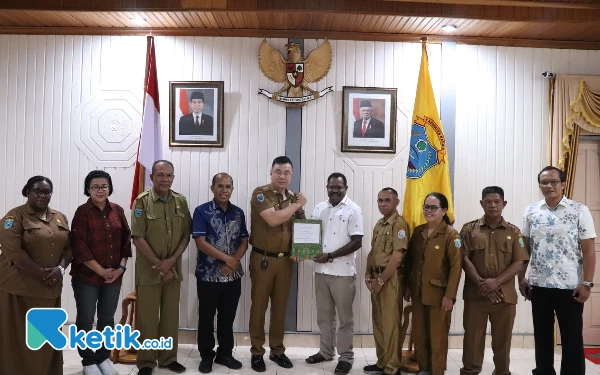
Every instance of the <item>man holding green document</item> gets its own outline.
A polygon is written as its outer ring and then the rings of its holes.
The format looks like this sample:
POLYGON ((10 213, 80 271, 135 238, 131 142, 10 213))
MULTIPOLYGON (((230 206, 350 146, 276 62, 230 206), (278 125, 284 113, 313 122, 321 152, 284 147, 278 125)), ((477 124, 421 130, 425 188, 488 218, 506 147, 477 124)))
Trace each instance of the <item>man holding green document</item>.
POLYGON ((328 177, 326 189, 329 199, 318 204, 313 211, 311 219, 322 221, 323 233, 323 254, 315 258, 315 288, 317 311, 317 321, 321 334, 319 352, 307 358, 305 362, 312 364, 334 360, 336 345, 336 312, 339 319, 339 328, 337 332, 337 351, 340 357, 334 374, 346 375, 351 370, 353 362, 353 304, 356 289, 355 284, 356 275, 355 252, 362 247, 363 227, 363 220, 361 208, 347 197, 347 179, 342 173, 333 173, 328 177))

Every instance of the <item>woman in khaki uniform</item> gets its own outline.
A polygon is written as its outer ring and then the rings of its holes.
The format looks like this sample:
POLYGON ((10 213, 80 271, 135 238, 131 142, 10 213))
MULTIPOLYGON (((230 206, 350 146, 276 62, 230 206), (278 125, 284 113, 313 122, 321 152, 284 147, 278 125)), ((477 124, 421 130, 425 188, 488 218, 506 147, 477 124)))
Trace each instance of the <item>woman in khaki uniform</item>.
POLYGON ((27 203, 9 211, 1 221, 3 227, 0 231, 0 244, 2 252, 0 256, 0 337, 0 374, 55 375, 63 375, 63 364, 62 351, 54 350, 49 344, 45 344, 37 351, 30 350, 26 345, 26 312, 32 308, 60 308, 63 275, 71 260, 71 253, 69 243, 69 228, 65 215, 48 207, 53 191, 52 181, 42 176, 34 176, 28 182, 21 192, 27 199, 27 203))
POLYGON ((409 271, 409 287, 406 294, 406 300, 412 299, 413 312, 412 329, 411 335, 414 341, 416 356, 420 371, 418 375, 443 375, 446 367, 448 344, 448 335, 451 319, 451 312, 454 304, 462 270, 461 265, 461 242, 458 232, 453 228, 447 215, 448 201, 442 193, 430 193, 425 199, 423 208, 425 219, 427 223, 416 227, 409 243, 406 264, 409 271))

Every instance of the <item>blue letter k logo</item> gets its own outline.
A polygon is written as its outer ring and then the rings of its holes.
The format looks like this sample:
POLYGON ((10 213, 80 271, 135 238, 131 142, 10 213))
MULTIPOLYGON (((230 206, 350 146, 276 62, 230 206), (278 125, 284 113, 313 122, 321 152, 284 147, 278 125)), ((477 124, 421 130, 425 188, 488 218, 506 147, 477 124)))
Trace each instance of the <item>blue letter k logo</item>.
POLYGON ((67 345, 67 337, 62 333, 61 328, 67 320, 67 314, 65 310, 58 308, 31 308, 26 315, 26 344, 30 350, 38 350, 47 342, 56 350, 63 350, 67 345))

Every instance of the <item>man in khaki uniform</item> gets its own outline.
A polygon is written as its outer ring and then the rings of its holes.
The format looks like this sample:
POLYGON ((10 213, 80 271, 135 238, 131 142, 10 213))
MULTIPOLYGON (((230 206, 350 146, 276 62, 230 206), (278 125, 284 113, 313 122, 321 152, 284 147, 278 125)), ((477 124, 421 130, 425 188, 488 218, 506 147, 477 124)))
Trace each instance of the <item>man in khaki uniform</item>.
POLYGON ((250 243, 252 247, 249 268, 252 285, 251 294, 251 306, 249 326, 251 341, 251 367, 259 373, 267 370, 263 359, 265 336, 264 328, 266 312, 270 297, 271 305, 269 336, 270 355, 268 358, 284 368, 294 367, 286 355, 283 343, 286 310, 292 272, 293 261, 290 257, 292 241, 292 223, 295 218, 305 219, 303 207, 307 201, 303 194, 296 194, 287 189, 293 174, 292 161, 287 157, 281 156, 274 159, 270 173, 271 183, 257 188, 253 191, 251 199, 251 228, 250 243))
POLYGON ((463 323, 465 332, 463 348, 463 367, 460 371, 461 375, 476 375, 481 372, 484 355, 487 322, 489 317, 491 327, 493 356, 495 367, 494 375, 509 375, 510 351, 513 325, 516 313, 517 295, 515 287, 515 276, 529 258, 519 229, 503 219, 502 212, 507 203, 504 199, 504 190, 494 185, 483 189, 480 203, 485 212, 483 217, 465 224, 461 230, 462 244, 463 268, 467 277, 465 281, 463 296, 465 303, 463 323))
POLYGON ((173 338, 173 348, 168 350, 138 350, 136 363, 140 375, 150 375, 158 362, 159 367, 165 367, 176 373, 185 372, 185 367, 177 362, 180 288, 183 277, 181 266, 181 257, 190 240, 191 228, 191 219, 186 198, 170 189, 174 179, 174 168, 172 162, 160 160, 153 163, 151 178, 154 185, 151 189, 139 195, 134 202, 132 214, 132 237, 137 252, 135 273, 137 298, 137 328, 140 332, 140 343, 147 339, 173 338))
POLYGON ((371 374, 396 374, 400 366, 402 347, 404 338, 400 333, 402 322, 402 303, 404 276, 399 269, 403 256, 408 247, 409 230, 406 222, 396 210, 399 203, 397 190, 390 188, 384 188, 379 192, 377 201, 379 210, 383 217, 377 223, 373 231, 371 250, 368 256, 365 278, 366 287, 371 291, 373 329, 377 356, 378 360, 376 364, 364 367, 365 372, 371 374))

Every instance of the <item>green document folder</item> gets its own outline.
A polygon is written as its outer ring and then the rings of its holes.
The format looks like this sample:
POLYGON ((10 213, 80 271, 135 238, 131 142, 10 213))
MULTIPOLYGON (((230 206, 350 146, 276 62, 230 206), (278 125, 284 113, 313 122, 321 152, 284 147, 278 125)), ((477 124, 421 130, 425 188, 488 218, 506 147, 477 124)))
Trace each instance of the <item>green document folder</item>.
POLYGON ((301 259, 312 259, 319 256, 323 253, 322 242, 322 237, 323 233, 321 220, 303 219, 296 219, 293 223, 293 227, 292 250, 291 255, 301 259))

